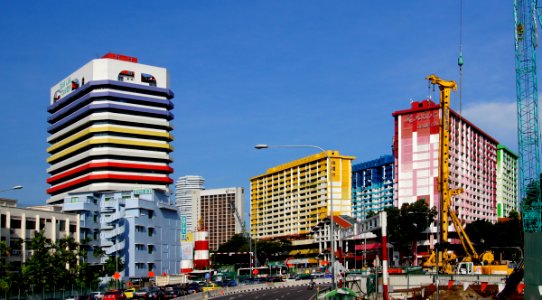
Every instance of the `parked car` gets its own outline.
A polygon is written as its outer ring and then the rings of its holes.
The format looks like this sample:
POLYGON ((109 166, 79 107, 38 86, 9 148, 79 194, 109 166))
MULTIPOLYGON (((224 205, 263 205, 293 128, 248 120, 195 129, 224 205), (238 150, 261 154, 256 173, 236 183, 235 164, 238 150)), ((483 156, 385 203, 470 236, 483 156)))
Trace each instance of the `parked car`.
POLYGON ((309 280, 314 278, 309 274, 304 273, 302 274, 298 274, 295 280, 309 280))
POLYGON ((103 300, 125 300, 127 299, 125 294, 121 291, 119 290, 115 290, 113 291, 109 291, 104 293, 104 295, 103 300))
POLYGON ((325 274, 320 272, 314 272, 310 274, 312 275, 311 276, 314 278, 324 278, 325 274))
POLYGON ((233 279, 225 279, 221 281, 215 281, 216 284, 223 287, 228 287, 237 286, 237 281, 233 279))
POLYGON ((284 281, 282 277, 280 276, 269 276, 271 277, 267 277, 267 282, 282 282, 284 281))
POLYGON ((204 292, 209 291, 216 290, 221 288, 222 287, 212 282, 209 282, 205 284, 202 289, 203 291, 204 292))
POLYGON ((88 300, 102 300, 104 296, 104 293, 99 291, 95 291, 97 292, 91 292, 88 297, 88 300))
POLYGON ((234 287, 232 286, 237 286, 238 284, 236 280, 234 279, 228 279, 230 280, 225 280, 223 284, 223 286, 234 287))
POLYGON ((141 288, 135 291, 134 294, 134 299, 143 299, 148 300, 161 299, 162 295, 162 290, 156 287, 147 287, 145 288, 141 288))
POLYGON ((185 290, 187 294, 190 294, 203 292, 202 286, 197 282, 192 282, 185 286, 185 290))
POLYGON ((134 288, 129 288, 124 290, 124 293, 127 299, 132 299, 134 295, 133 293, 134 293, 136 289, 134 288))
POLYGON ((184 290, 178 285, 166 285, 166 286, 162 288, 162 292, 161 299, 173 299, 182 296, 186 294, 184 290))
POLYGON ((258 277, 254 278, 245 278, 242 282, 242 283, 247 284, 259 284, 264 283, 266 282, 266 278, 263 278, 258 277))

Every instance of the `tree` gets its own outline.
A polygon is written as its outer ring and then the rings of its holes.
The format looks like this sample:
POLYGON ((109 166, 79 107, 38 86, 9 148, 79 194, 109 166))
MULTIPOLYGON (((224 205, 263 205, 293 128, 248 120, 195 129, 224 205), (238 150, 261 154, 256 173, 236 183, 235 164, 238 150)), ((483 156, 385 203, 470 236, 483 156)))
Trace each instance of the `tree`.
MULTIPOLYGON (((402 205, 400 209, 395 207, 390 207, 385 209, 387 216, 387 225, 388 231, 387 233, 388 241, 394 246, 394 250, 398 251, 401 259, 406 256, 413 257, 416 253, 415 245, 418 238, 421 233, 426 230, 433 221, 437 213, 434 208, 430 209, 427 203, 423 198, 411 204, 406 203, 402 205)), ((382 236, 378 230, 374 232, 378 236, 382 236)))
POLYGON ((284 239, 279 239, 275 240, 262 240, 257 242, 257 255, 258 261, 262 264, 266 265, 270 260, 274 260, 280 257, 287 255, 291 249, 291 241, 284 239))
POLYGON ((107 275, 112 276, 115 272, 124 270, 124 264, 123 259, 115 255, 113 256, 109 256, 106 261, 104 265, 104 271, 105 275, 107 275))
POLYGON ((511 211, 508 219, 494 224, 488 221, 482 220, 478 220, 468 224, 465 229, 466 233, 473 244, 478 254, 486 250, 499 250, 495 252, 503 253, 506 259, 518 260, 523 246, 523 232, 521 220, 519 218, 519 214, 515 211, 511 211))
POLYGON ((53 259, 50 252, 53 250, 53 246, 46 238, 43 232, 36 232, 36 233, 33 239, 29 242, 28 249, 33 250, 33 254, 28 258, 23 266, 22 271, 24 283, 27 287, 32 287, 36 290, 51 290, 55 280, 54 276, 53 259))
POLYGON ((12 280, 12 269, 11 264, 9 260, 9 256, 11 255, 11 249, 5 241, 0 241, 0 290, 7 292, 11 284, 12 280))
POLYGON ((230 240, 219 246, 217 252, 225 253, 230 252, 248 252, 250 248, 249 241, 249 239, 242 234, 236 234, 231 237, 230 240))
POLYGON ((85 287, 96 281, 99 275, 91 271, 89 264, 85 262, 87 256, 87 252, 72 236, 67 236, 59 239, 54 243, 46 238, 43 232, 36 232, 34 238, 28 242, 28 249, 33 250, 33 254, 26 261, 22 267, 22 281, 27 289, 50 291, 54 289, 73 287, 85 287))

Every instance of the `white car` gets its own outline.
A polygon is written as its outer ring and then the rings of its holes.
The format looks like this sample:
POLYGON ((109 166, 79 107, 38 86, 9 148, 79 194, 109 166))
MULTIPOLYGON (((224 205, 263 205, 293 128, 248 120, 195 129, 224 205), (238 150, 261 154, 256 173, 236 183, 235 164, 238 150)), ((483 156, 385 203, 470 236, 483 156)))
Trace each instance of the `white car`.
POLYGON ((102 292, 91 292, 89 296, 90 296, 89 299, 92 300, 102 300, 104 296, 104 293, 102 292))

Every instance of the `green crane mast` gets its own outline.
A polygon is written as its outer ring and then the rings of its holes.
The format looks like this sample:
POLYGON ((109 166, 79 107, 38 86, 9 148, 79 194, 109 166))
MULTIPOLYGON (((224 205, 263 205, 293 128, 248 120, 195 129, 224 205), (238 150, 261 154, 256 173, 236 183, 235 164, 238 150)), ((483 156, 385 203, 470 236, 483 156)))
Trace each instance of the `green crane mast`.
POLYGON ((519 185, 520 191, 519 200, 521 207, 524 232, 541 232, 542 223, 541 218, 542 206, 540 188, 540 141, 538 111, 538 94, 536 49, 538 45, 537 20, 538 16, 537 5, 537 0, 514 0, 515 37, 516 75, 517 110, 518 118, 518 140, 519 162, 519 185))

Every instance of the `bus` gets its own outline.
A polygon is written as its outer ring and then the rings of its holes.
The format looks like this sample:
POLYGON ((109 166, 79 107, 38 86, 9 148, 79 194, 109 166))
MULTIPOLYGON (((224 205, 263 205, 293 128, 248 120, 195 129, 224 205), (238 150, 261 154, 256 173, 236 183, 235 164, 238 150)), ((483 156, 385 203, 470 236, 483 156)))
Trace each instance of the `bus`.
POLYGON ((244 279, 252 277, 255 278, 280 277, 286 279, 288 275, 288 268, 285 266, 262 266, 258 267, 254 267, 250 268, 246 267, 240 268, 237 271, 239 281, 242 281, 244 279))
POLYGON ((217 271, 215 270, 194 270, 188 273, 188 281, 191 282, 197 282, 208 281, 212 279, 213 275, 217 273, 217 271))

